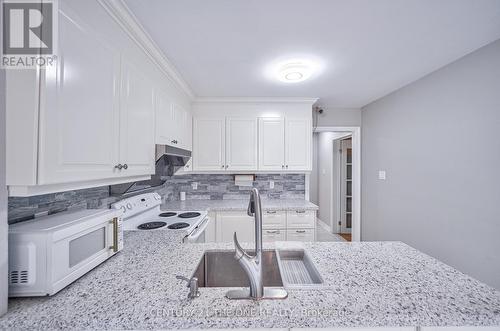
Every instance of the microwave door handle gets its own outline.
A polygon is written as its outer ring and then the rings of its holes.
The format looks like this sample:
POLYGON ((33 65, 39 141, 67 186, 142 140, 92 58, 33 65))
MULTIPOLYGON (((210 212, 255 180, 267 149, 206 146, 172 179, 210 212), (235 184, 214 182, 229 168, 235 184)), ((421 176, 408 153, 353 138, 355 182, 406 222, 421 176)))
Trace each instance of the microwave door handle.
POLYGON ((118 219, 119 218, 115 217, 110 222, 113 226, 113 234, 112 232, 113 240, 113 244, 109 248, 113 250, 113 252, 117 252, 118 250, 118 219))
POLYGON ((198 239, 199 237, 204 231, 208 225, 210 221, 211 221, 209 217, 207 217, 204 222, 202 222, 201 226, 197 228, 197 230, 191 234, 187 236, 190 241, 194 241, 198 239))

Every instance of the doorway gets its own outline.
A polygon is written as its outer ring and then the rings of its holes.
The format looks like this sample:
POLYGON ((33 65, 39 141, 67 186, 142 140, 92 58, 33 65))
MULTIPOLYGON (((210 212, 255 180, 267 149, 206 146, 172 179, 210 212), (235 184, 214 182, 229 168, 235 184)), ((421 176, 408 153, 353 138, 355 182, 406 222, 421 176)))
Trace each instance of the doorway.
POLYGON ((360 131, 360 127, 317 127, 314 133, 313 164, 313 170, 310 176, 310 200, 319 206, 318 217, 318 229, 346 241, 360 241, 360 131))

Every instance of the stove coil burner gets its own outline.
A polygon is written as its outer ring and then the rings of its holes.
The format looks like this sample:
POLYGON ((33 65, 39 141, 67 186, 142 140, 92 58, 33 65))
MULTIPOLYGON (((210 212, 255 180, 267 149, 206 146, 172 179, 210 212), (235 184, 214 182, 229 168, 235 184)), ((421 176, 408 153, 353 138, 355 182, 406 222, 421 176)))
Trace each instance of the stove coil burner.
POLYGON ((165 222, 148 222, 146 223, 141 224, 136 228, 143 230, 150 230, 160 228, 165 226, 168 224, 165 222))
POLYGON ((182 229, 188 227, 189 225, 188 223, 180 222, 176 223, 174 223, 168 226, 168 229, 182 229))
POLYGON ((186 213, 182 213, 178 215, 178 217, 183 218, 192 218, 197 217, 201 215, 201 213, 197 212, 184 212, 186 213))
POLYGON ((177 215, 177 213, 173 212, 165 212, 161 213, 157 216, 162 217, 172 217, 177 215))

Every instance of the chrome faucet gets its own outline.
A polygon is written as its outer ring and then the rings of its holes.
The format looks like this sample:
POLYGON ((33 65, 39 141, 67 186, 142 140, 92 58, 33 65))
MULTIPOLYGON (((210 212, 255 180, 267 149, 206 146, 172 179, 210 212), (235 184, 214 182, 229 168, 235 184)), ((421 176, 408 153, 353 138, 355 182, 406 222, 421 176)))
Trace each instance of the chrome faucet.
POLYGON ((250 283, 250 291, 249 296, 253 299, 259 299, 263 297, 264 292, 262 268, 262 215, 260 195, 258 189, 252 188, 250 195, 250 199, 247 211, 248 216, 253 216, 255 219, 255 255, 252 256, 245 252, 238 242, 236 231, 234 234, 233 238, 235 246, 235 259, 237 259, 240 265, 246 273, 250 283))
POLYGON ((187 282, 187 286, 190 290, 187 297, 190 299, 192 299, 196 298, 200 296, 200 293, 198 289, 198 278, 196 277, 188 278, 177 274, 176 278, 187 282))
POLYGON ((249 290, 231 290, 226 293, 226 297, 230 299, 251 299, 255 300, 264 299, 283 299, 287 297, 287 292, 282 288, 264 288, 263 281, 263 266, 262 255, 263 251, 262 238, 262 212, 260 195, 258 189, 252 188, 250 195, 250 199, 247 211, 247 215, 255 217, 255 255, 252 256, 245 252, 239 243, 235 231, 233 238, 235 246, 235 258, 239 263, 245 272, 249 280, 249 290))

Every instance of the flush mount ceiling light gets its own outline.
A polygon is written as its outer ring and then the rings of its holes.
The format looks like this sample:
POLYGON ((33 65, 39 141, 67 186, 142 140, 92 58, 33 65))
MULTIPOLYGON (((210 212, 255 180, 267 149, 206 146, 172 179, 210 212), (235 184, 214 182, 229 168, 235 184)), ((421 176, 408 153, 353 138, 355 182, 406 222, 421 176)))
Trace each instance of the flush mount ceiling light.
POLYGON ((298 83, 309 79, 313 76, 315 76, 319 73, 320 69, 319 61, 311 60, 310 57, 288 59, 286 60, 275 61, 268 66, 265 72, 267 77, 272 80, 277 80, 284 83, 298 83))
POLYGON ((301 82, 308 79, 312 75, 312 70, 309 65, 303 62, 291 62, 283 64, 278 70, 278 74, 277 77, 280 81, 288 83, 294 83, 301 82))

